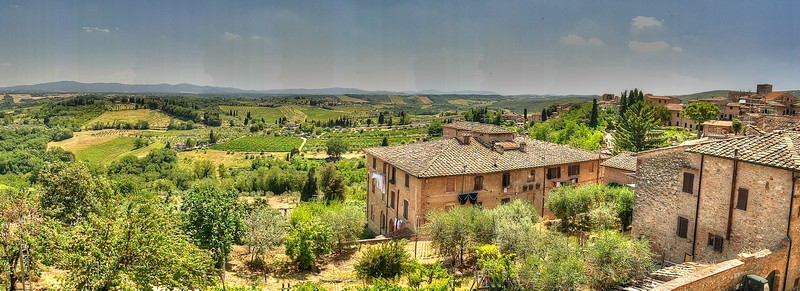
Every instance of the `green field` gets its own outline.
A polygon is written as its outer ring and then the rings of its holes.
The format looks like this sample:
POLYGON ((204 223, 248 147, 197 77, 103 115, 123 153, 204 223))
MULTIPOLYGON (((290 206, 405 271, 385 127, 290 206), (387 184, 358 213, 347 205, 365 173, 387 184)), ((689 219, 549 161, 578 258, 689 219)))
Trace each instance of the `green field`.
POLYGON ((295 148, 299 148, 302 143, 302 139, 295 137, 254 136, 246 136, 220 144, 215 145, 211 147, 212 149, 226 151, 257 152, 288 152, 295 148))
POLYGON ((154 149, 163 147, 164 144, 157 142, 152 143, 146 147, 136 149, 134 145, 135 137, 121 136, 109 141, 93 145, 83 149, 78 150, 75 152, 77 160, 86 161, 92 163, 108 164, 111 162, 124 155, 131 154, 137 156, 141 156, 145 155, 154 149))
POLYGON ((239 118, 243 119, 249 111, 254 120, 264 119, 267 124, 274 123, 280 118, 283 117, 296 122, 302 122, 306 120, 323 121, 333 120, 349 113, 347 112, 330 110, 312 106, 284 105, 277 107, 240 106, 220 106, 221 110, 226 113, 232 110, 239 112, 239 118))
POLYGON ((284 117, 284 115, 280 107, 270 107, 248 106, 220 106, 220 110, 226 113, 232 110, 234 111, 238 111, 239 115, 239 118, 244 119, 249 111, 252 117, 257 120, 264 119, 266 123, 275 123, 279 118, 284 117))

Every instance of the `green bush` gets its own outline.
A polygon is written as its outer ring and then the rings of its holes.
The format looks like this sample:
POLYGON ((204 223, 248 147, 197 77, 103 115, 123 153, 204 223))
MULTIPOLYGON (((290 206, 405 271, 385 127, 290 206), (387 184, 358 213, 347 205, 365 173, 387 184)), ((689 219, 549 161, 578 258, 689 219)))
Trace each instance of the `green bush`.
POLYGON ((293 228, 286 238, 286 254, 300 270, 306 270, 315 265, 316 259, 320 256, 331 253, 333 242, 333 233, 330 228, 320 223, 316 220, 310 220, 297 224, 293 224, 293 228))
POLYGON ((411 260, 404 248, 405 242, 391 241, 366 250, 355 266, 355 270, 361 278, 394 278, 404 273, 409 267, 411 260))
POLYGON ((320 284, 316 282, 306 281, 296 285, 291 289, 294 291, 326 291, 326 289, 320 284))
POLYGON ((648 268, 652 266, 653 262, 653 255, 650 249, 647 241, 629 238, 625 236, 617 231, 604 231, 591 238, 587 247, 587 253, 585 273, 587 277, 589 286, 596 290, 605 290, 616 285, 627 283, 632 280, 644 278, 648 272, 648 268))

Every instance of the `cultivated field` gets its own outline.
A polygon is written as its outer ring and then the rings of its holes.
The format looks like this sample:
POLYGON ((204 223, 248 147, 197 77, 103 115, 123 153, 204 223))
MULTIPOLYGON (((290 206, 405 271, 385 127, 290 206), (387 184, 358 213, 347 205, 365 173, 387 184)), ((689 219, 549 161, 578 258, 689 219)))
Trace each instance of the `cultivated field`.
MULTIPOLYGON (((246 153, 242 152, 231 152, 209 149, 202 149, 204 150, 187 151, 178 153, 179 159, 180 157, 179 163, 187 167, 191 167, 194 162, 204 160, 210 161, 216 165, 223 164, 229 168, 245 168, 250 167, 252 161, 245 158, 246 153)), ((286 154, 287 153, 268 153, 276 158, 284 159, 286 154)))
POLYGON ((225 151, 252 152, 288 152, 295 148, 299 148, 303 142, 302 138, 292 137, 258 136, 246 136, 223 143, 212 146, 211 148, 216 150, 225 151))
POLYGON ((150 128, 166 128, 169 124, 171 117, 161 112, 147 109, 140 109, 138 110, 130 110, 108 111, 105 112, 97 118, 91 120, 85 124, 85 127, 90 127, 94 124, 98 123, 109 124, 116 122, 125 122, 133 124, 139 121, 148 121, 150 128))

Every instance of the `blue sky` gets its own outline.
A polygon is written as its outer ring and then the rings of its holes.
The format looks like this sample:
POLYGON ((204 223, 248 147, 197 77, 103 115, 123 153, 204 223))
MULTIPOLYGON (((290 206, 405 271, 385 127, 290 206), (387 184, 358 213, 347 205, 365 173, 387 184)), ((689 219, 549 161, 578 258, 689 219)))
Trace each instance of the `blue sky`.
POLYGON ((656 94, 683 94, 715 89, 754 90, 756 83, 773 83, 776 90, 800 88, 800 1, 359 1, 28 1, 0 1, 0 86, 71 80, 88 82, 157 83, 186 83, 254 89, 351 87, 373 90, 489 90, 504 94, 599 94, 637 87, 656 94))

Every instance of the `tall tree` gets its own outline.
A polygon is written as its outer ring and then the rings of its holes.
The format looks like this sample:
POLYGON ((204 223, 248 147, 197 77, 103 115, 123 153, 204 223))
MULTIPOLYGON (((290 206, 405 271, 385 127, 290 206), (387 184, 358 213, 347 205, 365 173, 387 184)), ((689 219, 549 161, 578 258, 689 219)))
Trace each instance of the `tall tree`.
POLYGON ((337 159, 341 158, 341 155, 348 151, 348 146, 346 142, 340 138, 331 138, 326 142, 326 146, 327 154, 332 158, 337 159))
POLYGON ((301 201, 310 201, 313 197, 317 195, 318 188, 316 176, 315 172, 315 168, 310 168, 307 174, 307 178, 301 192, 301 198, 300 196, 301 201))
POLYGON ((40 200, 41 208, 47 216, 51 217, 64 224, 73 225, 88 217, 89 213, 95 212, 97 205, 101 200, 109 198, 112 194, 111 185, 103 178, 92 175, 84 163, 67 163, 57 162, 50 165, 40 172, 37 179, 44 192, 40 200))
POLYGON ((626 90, 621 93, 621 95, 619 105, 619 112, 618 110, 619 117, 622 117, 626 111, 628 107, 627 92, 627 90, 626 90))
POLYGON ((66 281, 67 289, 81 290, 146 289, 190 289, 206 287, 213 283, 213 260, 208 252, 199 248, 181 230, 180 213, 174 210, 170 205, 162 203, 163 198, 153 194, 132 194, 126 197, 117 197, 103 205, 98 215, 92 215, 70 230, 65 242, 56 247, 57 266, 70 272, 66 281))
POLYGON ((35 272, 39 261, 44 254, 40 251, 41 247, 37 247, 41 242, 38 238, 44 226, 43 218, 38 205, 38 195, 30 191, 19 191, 15 189, 0 190, 0 275, 0 285, 7 282, 10 290, 16 290, 16 286, 19 279, 23 279, 35 272), (9 274, 6 281, 5 274, 9 274))
POLYGON ((186 194, 181 208, 186 222, 184 227, 187 233, 198 246, 211 252, 217 267, 221 270, 221 277, 224 282, 224 273, 227 263, 227 258, 232 249, 233 242, 237 241, 243 230, 243 212, 238 202, 238 193, 233 190, 222 190, 213 185, 207 184, 194 185, 186 194))
POLYGON ((598 106, 596 98, 593 101, 592 107, 590 115, 589 125, 592 129, 597 127, 599 122, 598 119, 599 117, 598 106))
POLYGON ((209 144, 216 144, 217 142, 217 138, 214 134, 213 128, 209 134, 209 144))
POLYGON ((719 115, 720 111, 719 107, 711 103, 707 102, 700 101, 691 103, 681 111, 682 116, 684 116, 694 121, 696 125, 698 132, 698 138, 702 135, 703 123, 710 120, 714 120, 719 115))
POLYGON ((383 137, 381 144, 381 146, 386 147, 384 146, 389 146, 388 138, 387 137, 383 137))
POLYGON ((541 114, 541 121, 543 122, 547 120, 548 112, 546 108, 543 108, 541 114))
POLYGON ((664 140, 662 134, 653 131, 658 125, 658 120, 653 106, 642 102, 639 102, 628 108, 623 117, 618 119, 616 129, 613 134, 614 140, 615 150, 620 151, 627 151, 638 152, 655 148, 663 144, 664 140))
POLYGON ((528 119, 528 115, 527 108, 524 108, 523 114, 524 116, 524 120, 527 121, 528 119))
POLYGON ((243 242, 248 246, 248 251, 251 255, 251 261, 256 261, 265 262, 264 256, 269 254, 271 249, 281 245, 285 238, 289 225, 288 220, 279 212, 265 204, 261 204, 250 212, 245 218, 245 223, 247 227, 247 231, 243 238, 243 242))
POLYGON ((327 204, 335 200, 343 201, 344 199, 345 187, 344 183, 343 178, 340 174, 336 173, 333 176, 325 189, 325 194, 324 199, 327 204))

